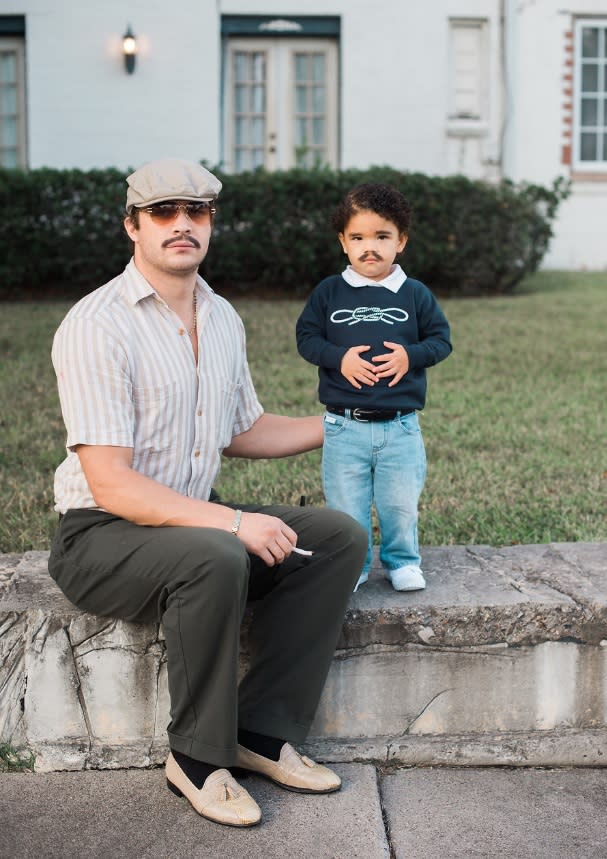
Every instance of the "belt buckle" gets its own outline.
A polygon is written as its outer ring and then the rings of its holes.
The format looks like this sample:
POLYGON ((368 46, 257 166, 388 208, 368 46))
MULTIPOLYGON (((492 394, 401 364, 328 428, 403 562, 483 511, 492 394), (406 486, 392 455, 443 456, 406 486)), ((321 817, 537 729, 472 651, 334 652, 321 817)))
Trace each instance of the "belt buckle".
POLYGON ((364 418, 360 416, 362 413, 368 411, 366 410, 358 408, 352 410, 351 414, 354 419, 360 422, 369 422, 369 419, 364 418))

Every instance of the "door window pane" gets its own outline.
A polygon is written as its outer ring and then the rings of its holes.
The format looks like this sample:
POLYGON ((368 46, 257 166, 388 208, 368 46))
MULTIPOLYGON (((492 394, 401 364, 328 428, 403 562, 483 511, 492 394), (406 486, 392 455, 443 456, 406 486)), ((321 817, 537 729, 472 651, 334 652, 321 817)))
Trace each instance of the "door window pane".
POLYGON ((0 146, 4 149, 15 149, 16 151, 18 138, 17 133, 17 122, 15 117, 4 117, 0 130, 0 146))
POLYGON ((2 86, 0 89, 0 113, 4 115, 7 114, 17 115, 17 90, 16 86, 2 86))
POLYGON ((303 115, 307 110, 307 91, 305 87, 297 85, 295 90, 296 94, 296 112, 303 115))
POLYGON ((303 81, 307 80, 308 75, 307 70, 308 63, 308 59, 306 55, 298 52, 295 56, 295 81, 303 81))
POLYGON ((252 53, 252 79, 256 81, 265 81, 265 57, 263 53, 252 53))
POLYGON ((256 117, 251 120, 251 142, 256 146, 263 146, 264 140, 265 126, 263 118, 256 117))
POLYGON ((317 146, 321 146, 324 142, 324 119, 315 118, 312 122, 312 127, 313 131, 312 142, 317 146))
POLYGON ((307 136, 307 127, 306 120, 301 118, 296 118, 296 142, 298 146, 304 145, 308 143, 307 136))
POLYGON ((0 79, 4 85, 9 84, 16 84, 17 80, 17 57, 15 51, 3 51, 0 55, 0 79))
POLYGON ((238 51, 233 52, 232 76, 233 80, 233 124, 232 129, 233 149, 232 156, 236 171, 250 170, 263 163, 264 145, 266 134, 266 54, 262 51, 238 51))
POLYGON ((312 91, 312 108, 314 113, 324 113, 325 109, 325 91, 324 87, 313 86, 312 91))
POLYGON ((325 82, 325 57, 321 54, 316 54, 313 56, 312 67, 312 79, 316 82, 325 82))
POLYGON ((236 118, 235 123, 235 137, 237 145, 245 145, 247 138, 247 120, 242 118, 236 118))
POLYGON ((236 113, 245 113, 248 107, 247 102, 248 91, 246 87, 237 85, 234 89, 234 108, 236 113))
POLYGON ((234 79, 237 81, 243 81, 248 79, 248 59, 247 54, 240 52, 236 52, 234 55, 234 79))
POLYGON ((246 158, 247 160, 247 154, 245 150, 236 148, 234 155, 234 163, 236 172, 241 172, 247 169, 246 158))
POLYGON ((252 111, 255 113, 263 113, 265 110, 265 86, 256 85, 252 87, 252 111))

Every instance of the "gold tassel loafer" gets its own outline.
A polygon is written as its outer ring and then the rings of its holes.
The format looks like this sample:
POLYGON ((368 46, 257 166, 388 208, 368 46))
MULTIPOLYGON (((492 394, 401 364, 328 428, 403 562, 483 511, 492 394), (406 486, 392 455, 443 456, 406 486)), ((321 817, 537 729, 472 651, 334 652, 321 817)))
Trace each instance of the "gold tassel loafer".
POLYGON ((282 746, 279 761, 274 761, 251 751, 240 745, 238 747, 238 767, 265 777, 285 788, 296 792, 307 793, 329 793, 338 790, 341 786, 341 780, 337 774, 328 768, 315 762, 309 758, 298 753, 288 742, 282 746))
POLYGON ((200 815, 216 823, 237 827, 249 827, 258 824, 261 819, 261 810, 255 801, 246 790, 239 785, 227 769, 220 769, 210 774, 201 788, 196 788, 177 763, 172 754, 168 755, 165 770, 167 785, 171 791, 179 797, 184 796, 200 815))

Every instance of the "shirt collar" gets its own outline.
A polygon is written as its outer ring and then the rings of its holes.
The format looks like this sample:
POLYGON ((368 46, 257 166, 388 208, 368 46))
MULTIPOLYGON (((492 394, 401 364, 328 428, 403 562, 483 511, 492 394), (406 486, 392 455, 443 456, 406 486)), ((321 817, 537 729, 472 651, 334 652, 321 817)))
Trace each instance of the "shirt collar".
MULTIPOLYGON (((124 294, 127 300, 134 306, 140 301, 150 296, 157 296, 156 292, 136 266, 133 257, 124 270, 124 294)), ((201 291, 206 296, 211 299, 214 297, 215 293, 202 277, 198 274, 196 283, 196 287, 200 296, 201 291)))
POLYGON ((399 264, 392 265, 390 272, 387 277, 380 281, 372 280, 361 275, 354 270, 350 264, 341 275, 347 283, 354 287, 370 286, 379 287, 383 286, 393 293, 397 293, 400 288, 407 278, 407 276, 399 264))

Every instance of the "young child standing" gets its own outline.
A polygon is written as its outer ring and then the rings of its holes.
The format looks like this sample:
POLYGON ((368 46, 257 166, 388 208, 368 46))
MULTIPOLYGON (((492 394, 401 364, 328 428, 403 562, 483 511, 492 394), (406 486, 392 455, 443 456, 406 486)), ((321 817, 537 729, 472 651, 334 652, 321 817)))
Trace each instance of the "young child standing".
POLYGON ((313 291, 298 320, 296 328, 298 350, 305 359, 319 367, 319 399, 325 406, 322 470, 327 507, 347 512, 369 531, 367 558, 355 590, 368 579, 373 547, 371 516, 374 504, 381 533, 380 560, 395 590, 407 591, 425 588, 418 543, 418 503, 425 479, 426 457, 417 414, 425 405, 427 368, 445 359, 451 352, 449 325, 434 296, 424 284, 407 276, 395 260, 407 244, 412 208, 401 193, 386 184, 361 184, 348 193, 333 216, 332 224, 350 264, 341 275, 326 277, 313 291))

